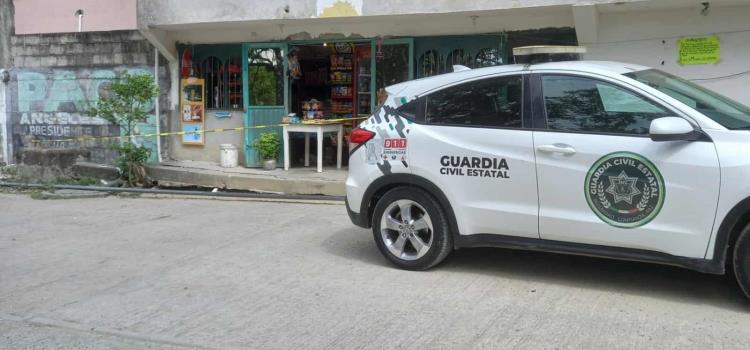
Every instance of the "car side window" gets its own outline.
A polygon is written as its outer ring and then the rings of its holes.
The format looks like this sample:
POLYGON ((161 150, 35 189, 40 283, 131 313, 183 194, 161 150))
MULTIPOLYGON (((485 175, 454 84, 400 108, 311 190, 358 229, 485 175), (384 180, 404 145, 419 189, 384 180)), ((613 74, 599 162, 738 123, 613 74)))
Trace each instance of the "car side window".
POLYGON ((412 121, 416 120, 418 121, 422 118, 420 116, 421 110, 425 103, 424 98, 417 98, 401 106, 397 109, 402 115, 404 117, 412 121))
POLYGON ((521 107, 522 103, 522 76, 506 76, 479 80, 458 85, 434 92, 426 96, 425 121, 429 124, 440 125, 501 127, 518 128, 522 127, 521 107))
POLYGON ((658 118, 673 115, 670 111, 633 92, 613 84, 591 78, 563 75, 543 75, 542 80, 543 93, 548 129, 564 131, 606 133, 643 135, 648 134, 651 121, 658 118))

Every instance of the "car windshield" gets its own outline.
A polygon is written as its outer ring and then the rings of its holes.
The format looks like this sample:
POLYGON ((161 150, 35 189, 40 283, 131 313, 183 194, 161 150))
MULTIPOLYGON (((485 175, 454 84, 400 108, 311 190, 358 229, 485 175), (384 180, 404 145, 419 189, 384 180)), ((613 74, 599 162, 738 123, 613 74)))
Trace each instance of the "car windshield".
POLYGON ((750 129, 750 107, 748 107, 689 81, 655 69, 650 69, 623 74, 626 76, 648 85, 674 98, 695 109, 728 129, 750 129))

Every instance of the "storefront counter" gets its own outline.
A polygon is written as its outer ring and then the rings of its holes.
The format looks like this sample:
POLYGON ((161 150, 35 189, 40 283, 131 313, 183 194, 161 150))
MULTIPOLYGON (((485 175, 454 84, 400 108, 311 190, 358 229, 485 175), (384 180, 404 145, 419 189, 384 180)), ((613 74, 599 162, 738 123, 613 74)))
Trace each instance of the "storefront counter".
POLYGON ((323 172, 323 134, 329 132, 337 132, 337 169, 341 169, 342 159, 343 129, 344 123, 320 123, 318 124, 286 124, 283 126, 284 170, 288 170, 290 166, 290 141, 289 134, 293 132, 305 133, 305 166, 309 167, 310 134, 316 134, 317 146, 317 172, 323 172))

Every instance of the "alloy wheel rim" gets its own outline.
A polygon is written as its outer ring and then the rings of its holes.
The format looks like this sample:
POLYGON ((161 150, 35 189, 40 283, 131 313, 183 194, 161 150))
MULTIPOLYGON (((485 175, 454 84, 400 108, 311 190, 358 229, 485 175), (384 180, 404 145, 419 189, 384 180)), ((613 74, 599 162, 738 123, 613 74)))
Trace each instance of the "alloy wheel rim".
POLYGON ((430 216, 422 206, 411 200, 402 199, 395 201, 388 206, 382 215, 380 229, 383 242, 391 254, 403 260, 416 260, 422 257, 429 251, 433 241, 433 227, 430 216))

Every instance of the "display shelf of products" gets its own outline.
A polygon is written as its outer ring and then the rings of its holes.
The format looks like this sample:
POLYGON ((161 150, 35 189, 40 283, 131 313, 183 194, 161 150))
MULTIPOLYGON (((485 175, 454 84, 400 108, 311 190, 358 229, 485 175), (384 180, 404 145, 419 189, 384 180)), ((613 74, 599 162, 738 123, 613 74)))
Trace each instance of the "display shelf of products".
POLYGON ((352 86, 348 85, 336 85, 331 88, 331 98, 334 99, 347 99, 351 100, 353 96, 353 91, 354 93, 352 86))
POLYGON ((329 80, 331 84, 338 84, 351 85, 353 82, 353 75, 351 71, 331 71, 330 76, 330 80, 329 80))
POLYGON ((354 52, 354 82, 356 91, 355 104, 355 109, 353 113, 358 116, 363 115, 369 115, 371 112, 371 102, 372 98, 371 85, 372 78, 371 59, 371 48, 368 46, 356 46, 354 52))
POLYGON ((331 104, 331 113, 336 114, 351 114, 353 109, 352 101, 337 100, 333 100, 331 104))
POLYGON ((228 71, 228 87, 229 107, 233 109, 238 109, 243 104, 242 81, 242 70, 238 63, 240 59, 237 59, 235 63, 234 59, 228 66, 227 73, 228 71))
POLYGON ((336 118, 350 118, 353 114, 355 98, 356 94, 354 82, 354 64, 352 50, 351 46, 346 47, 342 46, 336 48, 330 58, 330 76, 329 84, 331 87, 331 107, 330 112, 336 118))
POLYGON ((352 70, 353 66, 352 61, 352 53, 339 53, 337 54, 333 54, 330 56, 331 70, 352 70))

